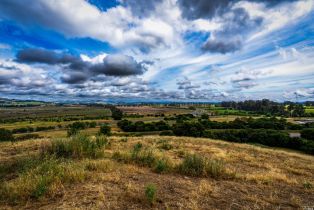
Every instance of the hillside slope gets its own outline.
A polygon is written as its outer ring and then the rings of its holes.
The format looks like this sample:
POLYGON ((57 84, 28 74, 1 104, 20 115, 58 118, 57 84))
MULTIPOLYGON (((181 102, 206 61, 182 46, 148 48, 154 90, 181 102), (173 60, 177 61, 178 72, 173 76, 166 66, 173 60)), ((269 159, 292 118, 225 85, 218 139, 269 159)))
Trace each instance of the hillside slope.
POLYGON ((37 157, 39 152, 49 145, 51 140, 33 140, 14 143, 0 143, 0 169, 1 186, 12 183, 11 189, 15 192, 8 192, 5 198, 1 196, 0 209, 119 209, 242 209, 273 209, 277 208, 294 209, 314 205, 314 157, 294 152, 277 149, 262 148, 258 146, 230 143, 223 141, 184 137, 171 137, 148 136, 144 137, 111 137, 105 149, 104 157, 93 159, 80 158, 68 161, 63 159, 61 161, 69 166, 72 178, 79 175, 83 178, 76 181, 54 182, 44 196, 38 197, 25 194, 19 197, 23 188, 25 192, 25 183, 32 178, 21 179, 21 173, 17 169, 21 160, 37 157), (197 154, 210 160, 218 160, 223 162, 223 172, 215 174, 212 169, 210 173, 198 174, 181 173, 177 168, 188 154, 197 154), (141 150, 150 152, 161 159, 167 159, 173 170, 165 170, 161 172, 146 162, 149 159, 133 159, 135 145, 140 145, 141 150), (153 184, 156 188, 156 196, 152 204, 145 194, 147 184, 153 184), (14 200, 17 196, 19 200, 14 200))

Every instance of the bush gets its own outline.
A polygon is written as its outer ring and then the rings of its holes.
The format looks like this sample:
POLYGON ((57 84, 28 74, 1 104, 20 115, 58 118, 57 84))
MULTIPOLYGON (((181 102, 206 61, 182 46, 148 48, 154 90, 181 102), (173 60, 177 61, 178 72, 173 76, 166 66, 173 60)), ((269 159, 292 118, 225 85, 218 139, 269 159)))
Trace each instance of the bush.
POLYGON ((186 175, 199 177, 200 176, 208 176, 216 178, 224 174, 225 172, 225 168, 223 163, 221 160, 211 159, 206 158, 196 154, 190 154, 186 155, 183 161, 178 167, 179 173, 186 175))
POLYGON ((301 132, 301 137, 309 140, 314 140, 314 128, 306 128, 308 129, 303 129, 301 132))
POLYGON ((185 175, 194 176, 200 176, 204 175, 206 162, 204 158, 200 156, 195 154, 191 155, 190 154, 186 156, 183 161, 178 167, 179 168, 179 172, 185 175))
POLYGON ((95 140, 93 140, 89 137, 84 135, 79 134, 67 139, 60 139, 52 141, 52 145, 51 146, 46 148, 47 149, 43 151, 43 154, 47 154, 54 155, 57 157, 70 158, 95 158, 102 157, 104 153, 103 149, 105 145, 109 144, 108 143, 108 140, 102 136, 97 136, 95 140))
POLYGON ((178 136, 186 136, 199 137, 203 136, 204 128, 202 124, 198 122, 189 122, 185 121, 183 122, 174 124, 172 129, 174 134, 178 136))
POLYGON ((99 133, 104 135, 109 136, 111 135, 111 126, 110 128, 109 124, 106 123, 106 124, 101 125, 99 132, 99 133))
POLYGON ((153 184, 148 184, 145 189, 145 194, 146 198, 150 204, 150 205, 154 205, 153 204, 156 198, 156 192, 157 190, 155 185, 153 184))
POLYGON ((155 166, 154 167, 154 171, 157 173, 161 173, 166 172, 171 170, 171 165, 168 159, 164 158, 159 160, 158 160, 155 166))
POLYGON ((14 141, 14 138, 11 131, 3 128, 0 128, 0 142, 3 141, 14 141))

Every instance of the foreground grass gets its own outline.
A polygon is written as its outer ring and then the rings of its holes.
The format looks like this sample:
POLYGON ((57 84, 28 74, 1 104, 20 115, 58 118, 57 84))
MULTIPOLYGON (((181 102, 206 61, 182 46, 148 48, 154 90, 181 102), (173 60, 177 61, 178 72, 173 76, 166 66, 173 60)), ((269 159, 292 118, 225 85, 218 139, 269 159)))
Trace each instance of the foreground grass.
POLYGON ((0 143, 0 209, 12 208, 19 209, 27 208, 34 209, 40 208, 51 209, 63 208, 72 209, 148 209, 152 208, 163 209, 215 209, 250 209, 254 208, 267 209, 273 209, 279 206, 286 209, 300 208, 304 205, 312 205, 314 174, 313 156, 275 149, 263 148, 256 146, 224 142, 198 138, 149 136, 143 137, 115 137, 107 138, 99 136, 91 137, 81 135, 70 138, 51 140, 42 139, 13 143, 0 143))
POLYGON ((18 163, 21 165, 16 169, 20 171, 17 178, 1 183, 2 187, 0 189, 0 199, 3 201, 7 201, 11 203, 17 203, 22 201, 26 201, 33 198, 37 199, 45 195, 45 196, 54 197, 60 193, 66 184, 81 182, 85 180, 86 176, 83 170, 75 163, 68 161, 59 160, 55 158, 51 157, 46 157, 43 159, 37 159, 29 160, 23 163, 18 163))

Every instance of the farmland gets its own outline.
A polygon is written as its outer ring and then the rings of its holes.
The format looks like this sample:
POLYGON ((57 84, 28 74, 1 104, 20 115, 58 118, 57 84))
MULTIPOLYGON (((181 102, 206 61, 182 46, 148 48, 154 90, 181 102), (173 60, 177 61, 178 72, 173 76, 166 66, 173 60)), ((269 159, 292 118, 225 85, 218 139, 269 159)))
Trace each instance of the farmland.
POLYGON ((34 107, 3 107, 0 111, 3 121, 0 125, 0 129, 13 133, 13 140, 0 142, 0 209, 36 209, 40 207, 47 209, 126 209, 216 209, 273 209, 279 206, 286 209, 293 209, 312 204, 314 179, 313 150, 311 124, 301 125, 295 122, 303 117, 268 117, 262 114, 222 108, 217 105, 138 105, 134 106, 68 105, 59 105, 47 104, 34 107), (289 137, 288 132, 304 134, 307 139, 289 137), (114 119, 113 114, 117 110, 122 113, 121 119, 114 119))

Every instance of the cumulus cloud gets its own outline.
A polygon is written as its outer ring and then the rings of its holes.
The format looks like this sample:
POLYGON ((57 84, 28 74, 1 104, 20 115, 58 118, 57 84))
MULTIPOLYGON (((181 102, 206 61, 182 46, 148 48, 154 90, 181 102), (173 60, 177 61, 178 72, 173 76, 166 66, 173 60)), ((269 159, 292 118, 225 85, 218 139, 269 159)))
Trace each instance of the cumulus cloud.
POLYGON ((50 51, 42 49, 25 49, 18 52, 16 58, 17 61, 23 63, 39 63, 51 65, 60 65, 64 70, 65 75, 61 76, 61 80, 66 83, 72 84, 84 82, 88 79, 94 76, 101 75, 121 77, 126 76, 136 75, 140 75, 145 72, 148 65, 146 61, 144 63, 138 62, 133 58, 129 56, 125 55, 115 54, 117 55, 106 55, 101 62, 95 62, 95 60, 88 60, 85 56, 85 61, 80 57, 78 57, 68 54, 57 53, 53 51, 50 51))
POLYGON ((181 90, 186 90, 200 88, 200 87, 201 86, 192 84, 192 81, 190 80, 186 77, 182 80, 177 81, 178 89, 181 90))
POLYGON ((149 0, 151 1, 143 0, 120 0, 120 2, 128 7, 130 7, 133 14, 139 16, 148 16, 152 14, 152 10, 153 12, 156 8, 156 5, 161 3, 163 1, 161 0, 149 0))
POLYGON ((48 28, 56 30, 70 37, 89 37, 107 42, 116 47, 131 47, 138 48, 147 53, 151 48, 155 48, 163 46, 168 46, 174 42, 173 31, 172 26, 159 19, 154 18, 148 19, 140 19, 132 13, 144 14, 149 11, 148 9, 154 7, 155 3, 148 3, 151 1, 142 1, 144 4, 138 4, 137 1, 125 1, 126 7, 120 5, 111 8, 105 11, 100 10, 87 1, 83 0, 52 1, 40 0, 36 1, 36 4, 26 4, 24 0, 2 0, 0 6, 0 17, 13 19, 25 25, 41 25, 48 28), (155 26, 159 27, 158 31, 155 26))
MULTIPOLYGON (((263 17, 257 16, 252 17, 241 4, 236 4, 242 1, 239 0, 212 0, 214 1, 200 0, 193 1, 185 0, 178 0, 178 3, 182 11, 182 16, 188 20, 211 19, 220 22, 220 27, 213 30, 210 36, 202 47, 203 50, 215 53, 223 53, 234 52, 241 49, 244 41, 248 36, 251 33, 261 26, 263 21, 263 17)), ((249 2, 256 2, 265 4, 266 7, 272 7, 285 2, 293 2, 288 0, 280 0, 276 1, 270 0, 264 0, 260 1, 254 0, 249 0, 249 2)))
POLYGON ((91 67, 92 71, 98 74, 104 74, 110 76, 122 76, 139 75, 143 73, 146 70, 143 64, 141 63, 136 62, 132 57, 124 55, 108 55, 108 56, 104 58, 103 63, 97 64, 91 67))
POLYGON ((254 30, 261 25, 263 19, 259 17, 257 18, 251 18, 247 12, 242 8, 236 8, 225 14, 223 22, 225 23, 221 29, 216 30, 204 44, 202 48, 203 50, 213 52, 224 53, 233 52, 241 48, 244 40, 245 34, 247 34, 254 30))

